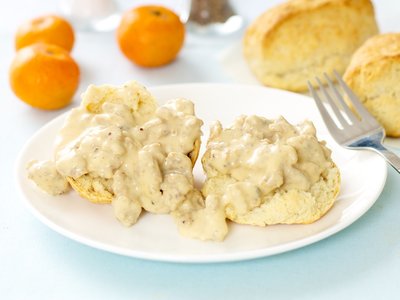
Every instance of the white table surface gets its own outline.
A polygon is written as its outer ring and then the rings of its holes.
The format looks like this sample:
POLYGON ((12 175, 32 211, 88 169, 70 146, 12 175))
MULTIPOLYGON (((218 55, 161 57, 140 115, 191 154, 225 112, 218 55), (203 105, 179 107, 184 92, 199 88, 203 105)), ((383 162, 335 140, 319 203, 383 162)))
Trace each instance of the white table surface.
MULTIPOLYGON (((400 176, 390 168, 385 189, 375 205, 360 219, 348 228, 325 240, 298 250, 266 258, 234 263, 199 265, 152 262, 115 255, 91 248, 68 239, 52 231, 32 216, 17 195, 13 178, 13 165, 18 152, 29 137, 44 124, 67 109, 51 112, 36 110, 19 101, 10 90, 8 82, 8 68, 14 54, 13 37, 16 27, 22 20, 44 13, 58 11, 58 2, 49 0, 1 1, 0 13, 0 146, 0 299, 201 299, 400 299, 400 176)), ((123 58, 116 45, 113 33, 78 33, 73 55, 80 65, 82 74, 81 84, 73 105, 79 104, 79 95, 89 83, 112 83, 119 84, 127 80, 135 79, 149 86, 173 83, 192 82, 233 82, 232 78, 221 65, 220 60, 225 48, 241 39, 240 34, 220 40, 189 37, 182 52, 174 63, 163 68, 147 70, 136 67, 123 58)), ((382 32, 400 31, 400 2, 393 0, 376 0, 375 4, 378 21, 382 32)), ((249 21, 266 8, 281 1, 243 1, 235 0, 234 5, 249 21)), ((123 7, 130 7, 139 1, 120 1, 123 7)))

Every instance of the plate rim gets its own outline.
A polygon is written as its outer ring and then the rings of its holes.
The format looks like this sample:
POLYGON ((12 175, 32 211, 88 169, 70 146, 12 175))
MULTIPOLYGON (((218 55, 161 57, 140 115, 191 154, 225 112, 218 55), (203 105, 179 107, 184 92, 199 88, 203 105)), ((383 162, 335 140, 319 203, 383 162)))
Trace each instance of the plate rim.
MULTIPOLYGON (((19 171, 24 168, 22 161, 30 143, 36 139, 39 134, 66 117, 70 110, 69 110, 57 116, 35 131, 33 135, 25 142, 17 156, 14 165, 14 184, 18 194, 29 211, 41 222, 48 227, 61 235, 81 244, 100 250, 124 256, 153 261, 179 263, 192 263, 196 264, 211 263, 220 263, 251 260, 276 255, 304 247, 315 243, 331 236, 346 228, 362 217, 375 203, 382 192, 387 180, 387 165, 385 160, 379 154, 372 152, 375 155, 380 158, 380 166, 383 170, 380 185, 376 187, 375 193, 371 198, 375 199, 371 201, 359 211, 356 216, 333 226, 330 226, 318 233, 296 240, 276 245, 266 248, 247 250, 230 253, 203 254, 199 255, 187 254, 184 256, 180 256, 168 254, 152 253, 118 247, 86 237, 80 235, 59 225, 40 213, 29 199, 20 186, 19 171)), ((206 88, 211 86, 221 88, 244 88, 265 90, 269 90, 275 93, 287 94, 291 96, 306 98, 311 98, 308 96, 274 88, 247 84, 217 83, 178 83, 155 86, 151 86, 147 88, 151 93, 155 90, 187 88, 196 87, 206 88)))

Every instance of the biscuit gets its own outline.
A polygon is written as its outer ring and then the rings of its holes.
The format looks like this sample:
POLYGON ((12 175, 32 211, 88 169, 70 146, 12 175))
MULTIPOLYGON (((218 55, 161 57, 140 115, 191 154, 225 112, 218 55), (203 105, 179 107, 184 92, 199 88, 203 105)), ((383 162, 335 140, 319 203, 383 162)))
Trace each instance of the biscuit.
POLYGON ((354 51, 369 37, 379 32, 375 19, 373 6, 370 0, 291 0, 272 8, 261 15, 250 25, 245 34, 243 42, 243 50, 245 58, 250 68, 257 78, 265 85, 288 90, 301 92, 307 90, 307 81, 321 75, 325 72, 330 73, 336 69, 341 75, 346 68, 354 51))
POLYGON ((388 136, 400 137, 400 88, 399 84, 400 76, 400 33, 388 33, 374 36, 366 41, 355 53, 344 75, 344 80, 374 117, 382 124, 388 136))
MULTIPOLYGON (((82 96, 82 104, 90 113, 98 114, 102 112, 102 106, 105 102, 114 103, 119 103, 127 105, 131 110, 132 114, 139 124, 144 123, 153 117, 156 109, 158 105, 152 95, 148 92, 146 88, 134 81, 131 81, 121 86, 103 85, 98 86, 90 85, 87 90, 82 96)), ((112 179, 108 179, 100 177, 95 177, 88 173, 77 178, 67 177, 68 181, 74 190, 78 192, 80 196, 94 203, 101 204, 106 204, 111 203, 114 196, 112 189, 112 179)), ((200 139, 197 139, 194 143, 192 151, 187 154, 194 166, 198 156, 200 147, 200 139)))
POLYGON ((256 116, 242 116, 236 120, 233 126, 224 129, 218 123, 212 128, 206 151, 202 159, 203 167, 206 174, 206 182, 201 191, 206 198, 210 196, 217 197, 224 206, 227 218, 238 223, 262 226, 276 224, 305 224, 314 222, 323 216, 332 206, 339 193, 340 185, 340 174, 339 170, 331 158, 331 151, 326 147, 325 143, 317 140, 315 129, 311 122, 307 122, 294 126, 282 118, 275 120, 270 120, 256 116))

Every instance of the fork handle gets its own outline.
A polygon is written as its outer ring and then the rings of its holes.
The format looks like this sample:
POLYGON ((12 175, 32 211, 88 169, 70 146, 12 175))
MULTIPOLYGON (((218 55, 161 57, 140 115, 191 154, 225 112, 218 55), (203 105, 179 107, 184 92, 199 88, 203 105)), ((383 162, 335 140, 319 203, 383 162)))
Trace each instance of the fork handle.
POLYGON ((383 146, 382 145, 378 148, 372 148, 382 155, 391 166, 399 173, 400 173, 400 157, 398 156, 394 153, 383 146))

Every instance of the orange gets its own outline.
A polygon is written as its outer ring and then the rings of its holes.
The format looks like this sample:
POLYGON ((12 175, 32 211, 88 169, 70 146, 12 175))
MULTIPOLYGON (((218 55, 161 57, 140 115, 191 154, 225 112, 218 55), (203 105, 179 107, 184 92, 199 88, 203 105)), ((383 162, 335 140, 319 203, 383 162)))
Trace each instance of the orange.
POLYGON ((15 39, 15 48, 18 50, 33 43, 40 42, 58 45, 68 51, 71 51, 73 47, 75 38, 73 29, 69 23, 63 18, 53 15, 46 15, 28 21, 24 23, 18 28, 15 39))
POLYGON ((34 107, 49 110, 62 108, 70 103, 75 92, 79 84, 80 71, 78 65, 71 57, 67 51, 59 46, 41 43, 37 43, 23 48, 17 52, 15 57, 11 65, 9 73, 10 84, 13 91, 21 100, 34 107))
POLYGON ((167 64, 174 60, 183 45, 185 34, 185 29, 183 24, 175 13, 165 7, 152 5, 136 7, 128 11, 123 15, 117 31, 117 39, 120 49, 128 59, 140 66, 147 67, 155 67, 167 64))

